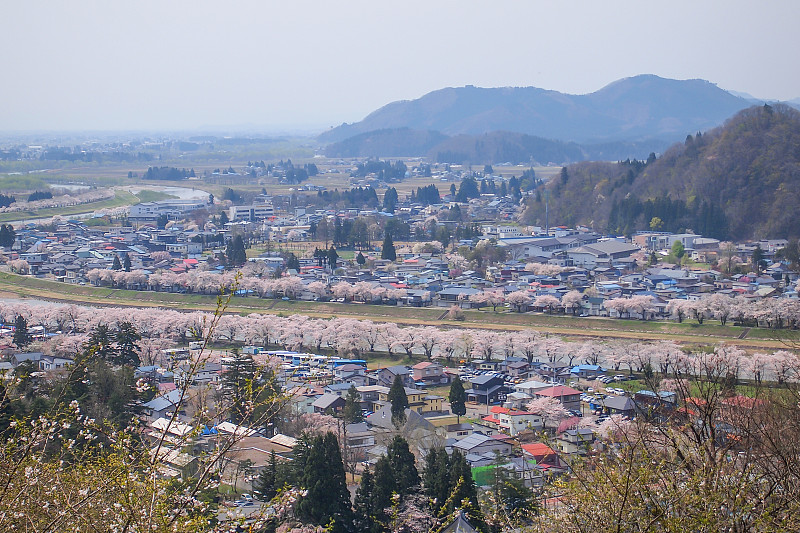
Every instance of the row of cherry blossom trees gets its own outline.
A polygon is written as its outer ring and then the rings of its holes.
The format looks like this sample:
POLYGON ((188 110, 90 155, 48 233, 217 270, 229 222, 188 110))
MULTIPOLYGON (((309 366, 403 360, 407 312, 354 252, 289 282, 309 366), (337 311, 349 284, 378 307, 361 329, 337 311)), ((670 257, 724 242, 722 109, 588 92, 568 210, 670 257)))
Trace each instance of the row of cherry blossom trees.
POLYGON ((77 194, 68 194, 56 196, 52 198, 32 201, 18 201, 6 207, 0 208, 0 213, 15 212, 48 208, 56 208, 65 207, 100 201, 114 197, 115 193, 113 189, 97 189, 77 194))
MULTIPOLYGON (((41 326, 48 332, 63 331, 52 342, 52 351, 65 355, 74 354, 88 333, 99 324, 115 326, 122 322, 130 322, 142 336, 140 357, 146 363, 156 361, 161 351, 177 343, 209 335, 212 342, 243 344, 332 353, 347 356, 375 352, 388 352, 413 358, 441 359, 450 363, 462 360, 498 360, 513 356, 558 365, 590 364, 653 375, 670 376, 687 365, 687 351, 673 342, 569 341, 531 329, 512 332, 477 329, 444 329, 432 326, 407 326, 346 318, 317 319, 302 315, 282 316, 256 313, 245 316, 227 314, 221 317, 212 332, 206 330, 213 317, 208 313, 169 310, 107 307, 102 308, 9 301, 0 303, 0 322, 11 325, 18 316, 24 316, 29 326, 41 326)), ((750 354, 725 344, 716 347, 714 351, 727 359, 741 377, 782 382, 796 380, 796 356, 788 350, 750 354)))
POLYGON ((778 329, 783 328, 797 328, 800 324, 800 300, 787 298, 760 298, 743 295, 732 297, 721 294, 711 294, 696 300, 670 300, 667 305, 667 312, 681 323, 686 318, 692 318, 702 324, 705 319, 717 319, 724 325, 731 320, 746 325, 778 329))

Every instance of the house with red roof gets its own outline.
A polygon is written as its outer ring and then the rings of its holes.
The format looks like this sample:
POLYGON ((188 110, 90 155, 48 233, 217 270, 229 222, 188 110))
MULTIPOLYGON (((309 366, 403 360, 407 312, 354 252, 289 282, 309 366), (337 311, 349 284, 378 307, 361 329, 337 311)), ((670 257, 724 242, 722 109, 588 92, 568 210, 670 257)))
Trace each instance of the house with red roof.
POLYGON ((567 468, 566 464, 553 449, 546 444, 542 443, 532 443, 520 445, 523 451, 523 455, 530 457, 535 461, 538 466, 544 467, 567 468))
POLYGON ((580 409, 580 398, 581 392, 568 386, 559 385, 536 391, 534 394, 536 398, 553 398, 561 402, 566 409, 580 409))
POLYGON ((526 411, 511 409, 499 406, 495 406, 490 409, 491 414, 482 418, 483 422, 492 427, 513 436, 527 429, 541 429, 543 425, 542 417, 538 414, 526 411))

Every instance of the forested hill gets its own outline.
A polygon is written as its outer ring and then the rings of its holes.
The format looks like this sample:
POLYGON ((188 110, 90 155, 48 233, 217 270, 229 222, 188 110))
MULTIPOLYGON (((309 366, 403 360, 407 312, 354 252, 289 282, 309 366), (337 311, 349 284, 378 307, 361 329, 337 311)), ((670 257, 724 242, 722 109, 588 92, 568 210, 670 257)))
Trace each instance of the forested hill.
POLYGON ((456 164, 494 164, 499 162, 547 164, 551 163, 559 165, 588 160, 615 160, 645 156, 652 151, 662 152, 671 144, 661 141, 637 142, 619 142, 591 145, 580 145, 571 142, 555 141, 516 132, 496 131, 479 135, 458 135, 449 137, 438 132, 402 128, 380 130, 360 134, 326 146, 325 155, 329 157, 356 157, 425 156, 436 162, 456 164))
MULTIPOLYGON (((800 112, 781 103, 771 106, 757 106, 741 111, 722 126, 702 135, 688 136, 684 143, 673 145, 661 158, 617 163, 584 162, 566 167, 561 176, 548 183, 550 222, 568 225, 586 224, 598 230, 629 234, 637 230, 681 231, 690 229, 696 233, 723 239, 799 237, 800 231, 800 112)), ((523 217, 526 223, 545 223, 545 194, 538 193, 530 201, 523 217)))

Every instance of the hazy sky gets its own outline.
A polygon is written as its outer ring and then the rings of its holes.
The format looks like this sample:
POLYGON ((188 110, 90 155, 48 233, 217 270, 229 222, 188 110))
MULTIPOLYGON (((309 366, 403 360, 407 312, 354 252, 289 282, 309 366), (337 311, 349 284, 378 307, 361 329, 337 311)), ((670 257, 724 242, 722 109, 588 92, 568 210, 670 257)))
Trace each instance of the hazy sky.
POLYGON ((406 0, 402 1, 179 1, 73 1, 1 0, 0 5, 0 49, 4 51, 0 87, 0 130, 87 129, 188 129, 219 126, 258 126, 270 131, 291 126, 327 128, 345 121, 353 122, 390 101, 414 98, 446 86, 532 86, 572 93, 589 93, 619 78, 645 73, 678 79, 703 78, 731 90, 747 92, 761 98, 788 99, 800 97, 800 68, 796 67, 800 45, 800 1, 679 0, 661 1, 469 1, 406 0))

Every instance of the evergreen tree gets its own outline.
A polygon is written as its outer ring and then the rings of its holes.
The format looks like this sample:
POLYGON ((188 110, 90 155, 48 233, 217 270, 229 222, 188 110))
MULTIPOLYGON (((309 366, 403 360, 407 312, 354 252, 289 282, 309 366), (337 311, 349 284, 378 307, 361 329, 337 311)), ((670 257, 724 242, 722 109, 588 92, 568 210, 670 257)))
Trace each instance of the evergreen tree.
POLYGON ((458 423, 460 423, 460 416, 466 415, 466 394, 460 378, 456 378, 451 385, 448 399, 450 403, 452 413, 456 414, 458 418, 458 423))
POLYGON ((391 234, 387 232, 382 246, 381 253, 381 258, 387 260, 394 262, 397 256, 395 248, 392 239, 391 234))
POLYGON ((279 488, 278 484, 278 473, 275 453, 273 449, 270 454, 270 459, 268 465, 262 470, 253 486, 253 493, 262 501, 269 502, 276 495, 279 488))
POLYGON ((425 465, 422 478, 423 488, 423 492, 430 500, 432 509, 436 512, 440 510, 448 498, 451 488, 449 468, 449 457, 444 448, 431 448, 425 458, 425 465))
POLYGON ((300 265, 299 260, 295 254, 290 252, 288 255, 286 262, 286 269, 293 269, 299 271, 300 269, 300 265))
POLYGON ((333 270, 336 268, 337 262, 339 258, 338 254, 334 246, 331 246, 327 253, 327 260, 329 267, 333 270))
POLYGON ((113 336, 109 327, 105 324, 99 324, 91 331, 87 340, 84 345, 84 350, 86 355, 93 355, 104 361, 115 361, 117 356, 115 348, 113 344, 113 336))
POLYGON ((13 337, 13 343, 19 348, 23 348, 32 342, 32 337, 28 330, 27 320, 22 315, 18 315, 15 320, 15 329, 13 337))
POLYGON ((234 348, 226 364, 226 369, 222 377, 222 385, 223 395, 229 403, 229 417, 231 422, 238 424, 242 423, 252 414, 249 405, 253 397, 253 391, 258 385, 254 383, 256 376, 256 365, 251 355, 239 352, 238 348, 234 348))
POLYGON ((366 259, 362 252, 359 252, 357 256, 356 255, 356 260, 357 264, 361 266, 365 265, 366 261, 366 259))
POLYGON ((395 208, 398 201, 398 195, 396 190, 393 186, 387 189, 384 195, 383 202, 383 211, 390 213, 394 213, 395 208))
POLYGON ((331 524, 333 533, 342 533, 352 530, 352 518, 350 504, 350 494, 347 488, 344 468, 337 439, 331 431, 324 436, 314 437, 304 470, 303 485, 307 492, 297 504, 298 515, 314 524, 324 526, 331 524))
POLYGON ((245 248, 242 236, 241 235, 237 235, 227 243, 226 254, 228 265, 233 266, 242 266, 247 260, 245 248))
POLYGON ((381 456, 375 464, 374 481, 372 496, 372 507, 378 522, 385 523, 388 521, 388 517, 384 511, 392 506, 392 496, 396 491, 396 483, 389 460, 386 456, 381 456))
POLYGON ((118 326, 115 338, 117 346, 114 360, 115 364, 126 365, 137 368, 140 364, 140 359, 138 354, 139 348, 137 342, 141 340, 141 336, 130 322, 121 322, 118 326))
POLYGON ((113 270, 118 271, 122 269, 122 265, 121 263, 118 255, 115 255, 113 260, 112 267, 113 270))
POLYGON ((448 503, 442 512, 451 513, 456 509, 461 507, 466 500, 468 506, 478 509, 477 488, 475 482, 472 476, 471 468, 465 457, 458 450, 454 450, 450 458, 449 465, 450 484, 449 489, 448 503))
POLYGON ((363 421, 363 417, 360 400, 361 400, 360 395, 356 389, 355 385, 351 385, 345 398, 345 404, 342 412, 342 416, 346 423, 358 423, 363 421))
POLYGON ((409 408, 409 404, 402 380, 400 376, 396 376, 388 394, 388 399, 391 403, 392 423, 398 428, 402 426, 406 420, 405 409, 409 408))
POLYGON ((125 253, 124 258, 122 266, 126 272, 130 272, 131 270, 131 260, 129 254, 125 253))
POLYGON ((456 195, 456 201, 461 202, 467 202, 473 198, 478 198, 480 195, 479 187, 477 182, 473 177, 468 177, 463 179, 459 187, 459 189, 456 195))
POLYGON ((0 246, 10 248, 13 246, 16 239, 16 235, 13 227, 9 224, 4 224, 0 226, 0 246))
POLYGON ((405 439, 398 435, 396 435, 387 448, 387 457, 389 461, 396 484, 396 492, 402 496, 411 493, 411 488, 419 484, 420 480, 415 464, 415 457, 410 451, 408 443, 405 439))
POLYGON ((752 253, 752 265, 757 275, 759 275, 766 264, 764 258, 764 253, 762 249, 758 243, 752 253))
POLYGON ((356 492, 353 506, 354 508, 354 531, 361 533, 378 533, 382 529, 380 525, 376 520, 376 511, 373 505, 373 491, 374 487, 373 476, 368 468, 363 473, 359 487, 356 492))

